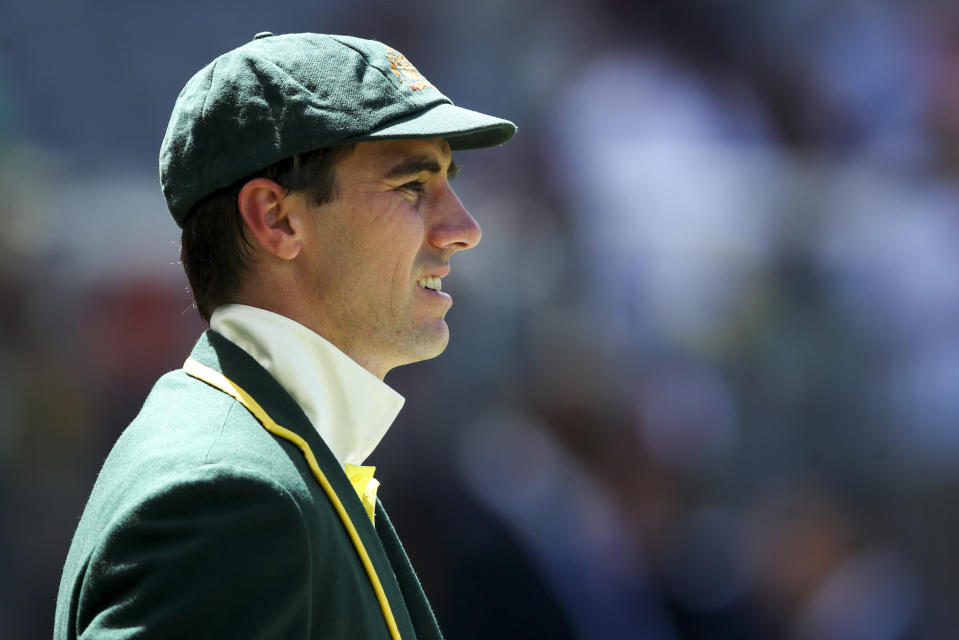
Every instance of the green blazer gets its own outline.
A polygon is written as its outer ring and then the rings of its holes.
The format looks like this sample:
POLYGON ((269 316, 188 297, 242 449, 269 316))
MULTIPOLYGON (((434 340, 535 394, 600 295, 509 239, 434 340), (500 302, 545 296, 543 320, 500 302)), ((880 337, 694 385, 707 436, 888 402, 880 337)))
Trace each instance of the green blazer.
POLYGON ((65 564, 57 602, 54 638, 230 638, 442 639, 436 620, 385 510, 378 503, 375 529, 347 476, 300 408, 268 372, 236 345, 212 331, 206 331, 192 353, 192 374, 180 369, 160 378, 137 417, 119 438, 103 466, 80 521, 65 564), (216 385, 198 378, 197 370, 220 380, 216 385), (266 412, 255 418, 250 407, 266 412))

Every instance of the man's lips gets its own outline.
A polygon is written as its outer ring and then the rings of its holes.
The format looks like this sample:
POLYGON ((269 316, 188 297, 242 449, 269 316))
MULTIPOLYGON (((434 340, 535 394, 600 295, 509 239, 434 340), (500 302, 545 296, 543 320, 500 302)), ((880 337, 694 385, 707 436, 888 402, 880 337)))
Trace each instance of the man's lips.
POLYGON ((427 276, 417 280, 417 283, 421 288, 434 290, 438 291, 442 289, 442 283, 441 278, 433 276, 427 276))
POLYGON ((443 265, 421 275, 416 281, 417 285, 422 288, 437 291, 442 290, 442 278, 449 274, 451 268, 447 265, 443 265))

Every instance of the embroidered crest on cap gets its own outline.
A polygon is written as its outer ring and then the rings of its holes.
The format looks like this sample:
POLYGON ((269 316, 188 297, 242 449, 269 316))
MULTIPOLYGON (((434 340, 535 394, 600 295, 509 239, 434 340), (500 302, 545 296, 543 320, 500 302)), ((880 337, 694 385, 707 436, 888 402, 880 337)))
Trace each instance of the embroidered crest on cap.
POLYGON ((393 72, 399 79, 400 83, 407 86, 414 91, 419 91, 428 88, 436 89, 435 86, 428 82, 408 60, 404 55, 393 49, 388 48, 386 54, 390 67, 393 72))

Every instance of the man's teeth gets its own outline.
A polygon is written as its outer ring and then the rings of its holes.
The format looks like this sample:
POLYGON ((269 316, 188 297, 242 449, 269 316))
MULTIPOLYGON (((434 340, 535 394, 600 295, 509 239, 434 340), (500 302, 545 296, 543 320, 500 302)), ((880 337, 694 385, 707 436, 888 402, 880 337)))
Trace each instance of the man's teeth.
POLYGON ((437 277, 424 277, 417 280, 417 284, 421 287, 429 289, 438 290, 442 290, 441 278, 437 277))

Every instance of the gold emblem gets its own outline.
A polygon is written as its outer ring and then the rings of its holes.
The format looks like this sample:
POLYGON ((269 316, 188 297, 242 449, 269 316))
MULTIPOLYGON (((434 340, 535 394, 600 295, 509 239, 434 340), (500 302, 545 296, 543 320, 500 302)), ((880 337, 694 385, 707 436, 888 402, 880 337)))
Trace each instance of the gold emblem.
POLYGON ((437 89, 432 84, 428 82, 408 60, 404 55, 393 49, 388 49, 386 55, 392 71, 399 79, 400 83, 407 86, 414 91, 419 91, 428 88, 437 89))

